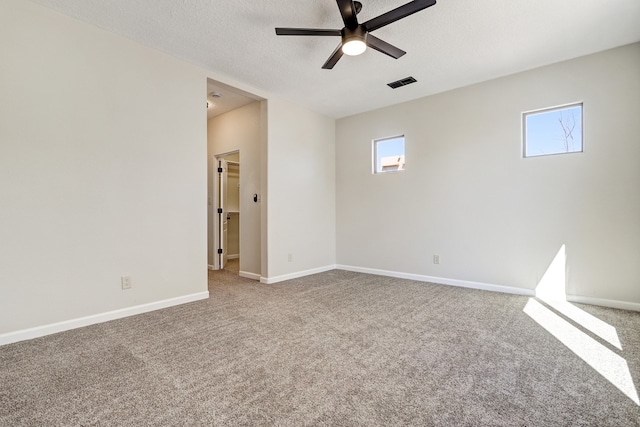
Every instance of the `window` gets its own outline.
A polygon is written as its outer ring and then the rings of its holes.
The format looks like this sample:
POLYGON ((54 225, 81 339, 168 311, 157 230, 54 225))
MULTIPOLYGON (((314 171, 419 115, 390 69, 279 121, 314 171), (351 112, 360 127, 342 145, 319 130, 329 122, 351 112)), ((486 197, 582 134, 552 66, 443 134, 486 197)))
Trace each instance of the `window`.
POLYGON ((524 157, 529 157, 579 152, 583 152, 583 124, 582 103, 568 105, 523 113, 523 131, 524 157))
POLYGON ((405 139, 403 135, 395 137, 373 140, 373 173, 377 174, 395 171, 400 171, 405 169, 405 154, 404 145, 405 139))

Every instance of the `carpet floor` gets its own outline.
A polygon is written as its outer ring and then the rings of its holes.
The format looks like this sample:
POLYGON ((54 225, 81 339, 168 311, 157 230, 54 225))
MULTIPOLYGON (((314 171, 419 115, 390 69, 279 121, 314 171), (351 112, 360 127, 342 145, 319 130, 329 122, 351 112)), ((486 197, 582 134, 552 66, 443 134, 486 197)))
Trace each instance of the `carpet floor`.
POLYGON ((640 408, 632 395, 640 386, 640 313, 582 305, 572 305, 586 317, 611 327, 620 343, 614 343, 543 302, 524 297, 335 270, 273 285, 260 284, 227 271, 209 272, 210 299, 0 347, 0 426, 87 426, 91 425, 154 426, 211 425, 216 426, 564 426, 640 426, 640 408), (552 324, 539 317, 546 315, 562 327, 554 337, 552 324), (590 362, 583 349, 595 349, 598 359, 590 362), (566 343, 568 331, 573 331, 573 342, 566 343))

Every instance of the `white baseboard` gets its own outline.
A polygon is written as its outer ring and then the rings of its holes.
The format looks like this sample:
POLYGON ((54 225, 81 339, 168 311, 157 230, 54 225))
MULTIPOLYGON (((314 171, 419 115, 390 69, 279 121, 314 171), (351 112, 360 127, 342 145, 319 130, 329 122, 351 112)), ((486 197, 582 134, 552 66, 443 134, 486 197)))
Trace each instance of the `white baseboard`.
POLYGON ((240 255, 238 254, 231 254, 233 255, 229 255, 228 254, 227 259, 239 259, 240 257, 240 255))
POLYGON ((239 274, 240 277, 246 278, 254 280, 259 281, 261 280, 261 276, 258 274, 248 272, 240 271, 239 274))
POLYGON ((636 303, 616 300, 603 299, 599 298, 586 297, 577 295, 567 295, 567 301, 571 302, 580 303, 599 306, 620 309, 640 312, 640 303, 636 303))
POLYGON ((259 282, 266 284, 272 284, 287 280, 298 278, 310 275, 324 272, 336 269, 336 265, 331 265, 308 270, 287 274, 279 276, 271 277, 261 277, 259 282))
POLYGON ((208 269, 211 270, 215 270, 215 267, 212 265, 208 265, 208 269))
POLYGON ((341 265, 337 265, 336 268, 343 270, 378 275, 411 280, 447 285, 490 291, 521 295, 535 297, 535 290, 479 282, 475 282, 437 277, 422 275, 375 269, 360 267, 341 265))
POLYGON ((41 326, 31 328, 8 333, 0 334, 0 345, 4 345, 40 337, 73 329, 144 313, 200 300, 209 298, 209 291, 197 293, 183 296, 154 302, 92 315, 41 326))

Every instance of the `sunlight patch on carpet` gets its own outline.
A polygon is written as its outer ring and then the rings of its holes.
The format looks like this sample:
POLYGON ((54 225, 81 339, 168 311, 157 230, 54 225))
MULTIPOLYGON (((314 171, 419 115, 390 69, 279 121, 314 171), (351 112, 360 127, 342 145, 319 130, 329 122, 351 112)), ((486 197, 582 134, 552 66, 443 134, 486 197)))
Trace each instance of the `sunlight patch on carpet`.
MULTIPOLYGON (((640 407, 640 401, 626 360, 561 317, 535 299, 530 298, 523 311, 594 369, 640 407)), ((561 314, 618 349, 623 350, 615 327, 597 318, 566 301, 566 279, 567 266, 565 245, 562 245, 547 269, 535 290, 537 298, 561 314)))
POLYGON ((639 398, 629 369, 626 360, 580 330, 562 318, 534 299, 530 298, 523 311, 594 369, 635 403, 640 406, 639 398))
POLYGON ((615 347, 622 350, 622 347, 616 330, 613 326, 578 308, 566 300, 566 293, 565 289, 566 277, 566 258, 565 245, 562 245, 537 286, 535 292, 536 297, 544 302, 562 314, 580 325, 615 347))

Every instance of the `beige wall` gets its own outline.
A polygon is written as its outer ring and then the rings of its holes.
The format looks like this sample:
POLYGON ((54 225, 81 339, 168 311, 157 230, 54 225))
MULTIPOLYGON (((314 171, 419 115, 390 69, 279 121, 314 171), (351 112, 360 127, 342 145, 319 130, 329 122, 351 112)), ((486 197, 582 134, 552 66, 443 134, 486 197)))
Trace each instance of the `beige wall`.
POLYGON ((0 187, 0 334, 148 303, 207 292, 206 253, 206 112, 203 106, 206 89, 206 75, 202 70, 42 7, 19 0, 5 0, 0 15, 0 187), (131 275, 133 288, 123 292, 120 281, 122 275, 131 275))
MULTIPOLYGON (((267 131, 262 127, 261 108, 261 102, 257 101, 209 120, 208 125, 208 156, 209 162, 208 185, 209 196, 214 197, 213 186, 214 156, 239 150, 241 167, 240 178, 240 271, 254 275, 259 278, 261 274, 261 203, 253 202, 253 194, 261 192, 261 147, 262 133, 267 131)), ((213 246, 212 232, 210 227, 209 238, 209 265, 213 265, 213 246)), ((209 205, 209 223, 211 228, 213 223, 213 208, 209 205)))
POLYGON ((640 167, 640 95, 640 43, 338 120, 337 125, 337 256, 338 264, 529 289, 534 289, 561 246, 566 246, 566 292, 571 295, 640 303, 640 167), (521 112, 583 100, 584 104, 584 153, 523 159, 521 155, 521 112), (371 139, 406 134, 406 172, 382 175, 371 175, 371 139), (441 265, 433 265, 432 255, 440 254, 441 265))
POLYGON ((268 272, 262 272, 269 282, 283 280, 303 273, 334 266, 335 262, 335 120, 282 100, 270 99, 268 103, 268 151, 267 155, 268 191, 267 205, 268 233, 268 272), (287 260, 290 253, 293 260, 287 260))

